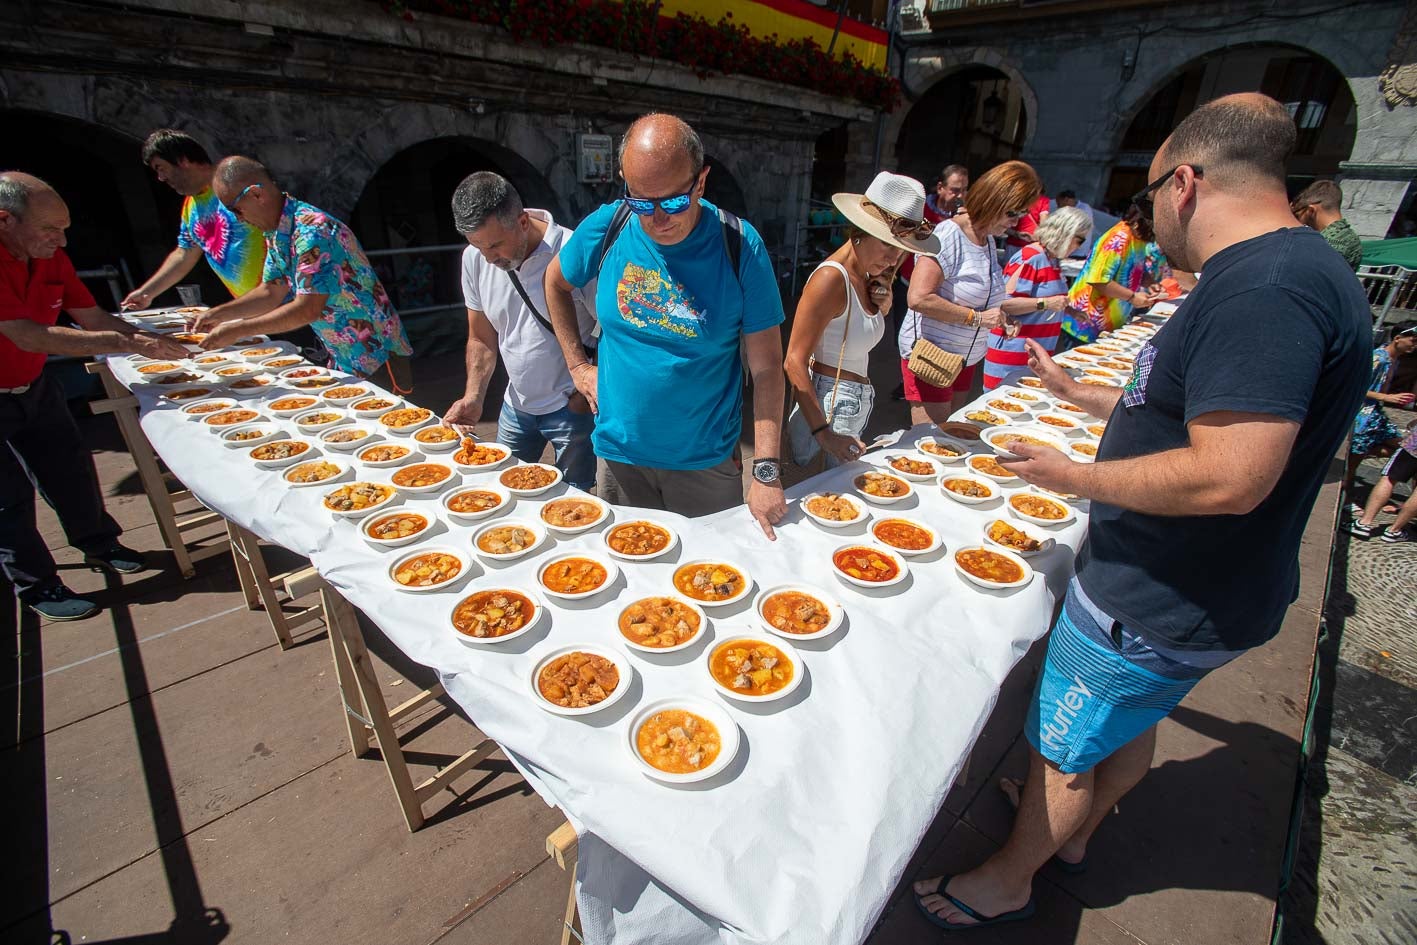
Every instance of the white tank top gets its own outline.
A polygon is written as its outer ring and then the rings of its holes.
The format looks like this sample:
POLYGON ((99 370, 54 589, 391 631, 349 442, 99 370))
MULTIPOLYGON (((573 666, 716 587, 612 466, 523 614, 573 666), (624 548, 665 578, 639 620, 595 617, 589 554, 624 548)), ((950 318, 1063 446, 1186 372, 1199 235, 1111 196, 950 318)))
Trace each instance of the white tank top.
POLYGON ((861 376, 868 376, 868 354, 885 334, 885 318, 881 315, 869 313, 862 304, 844 265, 828 259, 821 263, 813 273, 825 267, 833 268, 839 271, 846 285, 847 301, 842 311, 827 324, 813 354, 814 361, 823 368, 835 371, 838 367, 861 376), (844 351, 842 346, 844 334, 846 343, 844 351))

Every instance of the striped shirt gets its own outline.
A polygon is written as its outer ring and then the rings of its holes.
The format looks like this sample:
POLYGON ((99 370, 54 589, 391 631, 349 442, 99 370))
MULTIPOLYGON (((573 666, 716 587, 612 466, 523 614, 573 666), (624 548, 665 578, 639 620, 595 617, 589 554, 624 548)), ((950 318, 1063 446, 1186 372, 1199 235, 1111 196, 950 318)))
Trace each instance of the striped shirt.
MULTIPOLYGON (((1006 297, 1005 282, 999 266, 994 240, 991 236, 984 247, 973 244, 953 220, 945 220, 934 231, 942 246, 934 258, 943 272, 943 279, 935 294, 957 305, 980 311, 995 307, 1006 297)), ((910 309, 904 319, 898 335, 899 354, 904 359, 908 359, 916 340, 922 336, 946 351, 964 355, 966 364, 971 365, 982 359, 986 350, 988 335, 976 326, 939 322, 910 309)))
MULTIPOLYGON (((1012 339, 1006 337, 1002 328, 991 329, 984 371, 984 388, 996 388, 1005 375, 1026 365, 1028 360, 1024 339, 1032 338, 1050 352, 1055 349, 1061 330, 1060 312, 1044 310, 1015 317, 1020 326, 1019 333, 1012 339)), ((1068 288, 1056 261, 1037 243, 1030 243, 1021 249, 1009 262, 1003 272, 1007 287, 1011 280, 1016 280, 1010 295, 1015 298, 1044 298, 1067 294, 1068 288)))

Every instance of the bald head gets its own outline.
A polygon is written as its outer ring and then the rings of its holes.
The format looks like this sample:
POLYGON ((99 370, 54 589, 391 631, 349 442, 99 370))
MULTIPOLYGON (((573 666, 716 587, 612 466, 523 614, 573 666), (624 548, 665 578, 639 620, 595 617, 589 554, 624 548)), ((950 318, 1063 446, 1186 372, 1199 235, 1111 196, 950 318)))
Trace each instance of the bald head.
POLYGON ((1203 167, 1205 181, 1220 190, 1235 193, 1283 189, 1286 173, 1286 163, 1295 146, 1297 133, 1293 120, 1281 102, 1260 93, 1239 93, 1219 98, 1197 108, 1177 126, 1158 153, 1156 164, 1164 168, 1184 164, 1203 167))
POLYGON ((265 166, 253 158, 236 155, 222 159, 216 166, 211 183, 214 194, 238 219, 267 232, 274 230, 278 226, 284 204, 284 196, 265 166))
POLYGON ((32 201, 42 205, 56 203, 63 207, 64 202, 50 184, 39 178, 29 174, 17 171, 7 171, 0 174, 0 210, 22 219, 30 209, 32 201))
POLYGON ((234 155, 221 160, 216 167, 213 178, 213 185, 232 190, 239 191, 253 184, 259 184, 270 186, 274 184, 274 180, 265 166, 255 159, 238 155, 234 155))
POLYGON ((68 208, 62 198, 48 183, 32 175, 16 171, 0 172, 0 242, 17 261, 32 258, 50 258, 66 244, 64 232, 70 225, 68 208))
POLYGON ((697 174, 704 162, 703 144, 697 134, 683 119, 664 113, 649 113, 635 120, 626 131, 620 143, 619 160, 622 169, 627 162, 636 163, 648 160, 660 167, 682 161, 684 173, 697 174))

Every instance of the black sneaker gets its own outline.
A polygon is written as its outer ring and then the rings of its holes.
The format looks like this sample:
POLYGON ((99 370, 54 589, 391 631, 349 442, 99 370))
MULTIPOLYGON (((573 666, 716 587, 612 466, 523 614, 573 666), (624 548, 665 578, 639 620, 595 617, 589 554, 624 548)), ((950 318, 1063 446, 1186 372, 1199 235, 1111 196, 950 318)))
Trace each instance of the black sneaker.
POLYGON ((20 596, 20 602, 41 616, 53 621, 71 621, 85 619, 99 612, 99 607, 91 601, 77 597, 63 583, 56 582, 24 592, 20 596))
POLYGON ((1381 541, 1388 543, 1400 543, 1412 541, 1417 537, 1413 535, 1411 530, 1407 528, 1400 529, 1395 531, 1391 527, 1387 527, 1379 537, 1381 541))
POLYGON ((1346 530, 1350 534, 1354 536, 1366 539, 1371 537, 1376 526, 1372 525, 1367 525, 1355 520, 1348 525, 1346 530))
POLYGON ((85 555, 84 561, 95 571, 107 571, 117 574, 131 574, 139 572, 146 568, 145 558, 142 554, 119 545, 115 544, 104 551, 85 555))

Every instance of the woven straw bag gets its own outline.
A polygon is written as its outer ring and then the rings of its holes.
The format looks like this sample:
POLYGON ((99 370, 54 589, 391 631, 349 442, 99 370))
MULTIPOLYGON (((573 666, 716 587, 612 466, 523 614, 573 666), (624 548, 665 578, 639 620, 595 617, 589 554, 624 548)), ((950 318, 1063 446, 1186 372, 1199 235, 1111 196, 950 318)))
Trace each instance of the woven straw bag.
POLYGON ((918 337, 912 348, 908 362, 908 367, 919 380, 936 387, 950 387, 962 372, 965 363, 962 355, 946 351, 923 337, 918 337))

